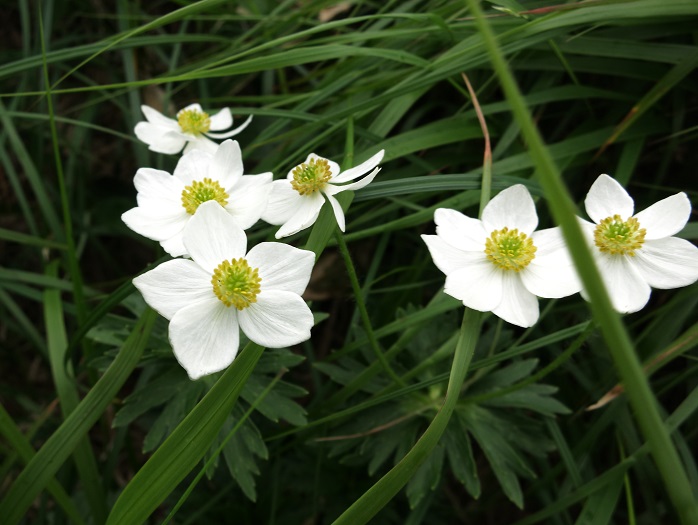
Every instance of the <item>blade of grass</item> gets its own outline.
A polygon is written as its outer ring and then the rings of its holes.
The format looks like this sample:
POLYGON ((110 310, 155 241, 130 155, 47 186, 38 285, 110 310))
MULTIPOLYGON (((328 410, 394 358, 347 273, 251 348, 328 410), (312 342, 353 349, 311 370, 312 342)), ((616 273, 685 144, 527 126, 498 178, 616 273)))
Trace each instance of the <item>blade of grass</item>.
MULTIPOLYGON (((44 315, 49 357, 54 385, 60 401, 63 417, 67 418, 79 405, 79 398, 71 365, 64 365, 67 342, 61 297, 59 291, 55 289, 49 289, 44 292, 44 315)), ((95 523, 104 523, 107 515, 106 498, 96 461, 91 444, 87 436, 82 436, 74 451, 73 455, 80 479, 95 523)), ((49 276, 56 277, 59 262, 55 261, 48 265, 46 272, 49 276)))

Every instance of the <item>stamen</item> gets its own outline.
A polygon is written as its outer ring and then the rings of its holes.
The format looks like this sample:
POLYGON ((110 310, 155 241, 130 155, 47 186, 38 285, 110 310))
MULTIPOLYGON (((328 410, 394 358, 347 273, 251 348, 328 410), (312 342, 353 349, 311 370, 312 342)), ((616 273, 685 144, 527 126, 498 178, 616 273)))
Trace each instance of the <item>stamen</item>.
POLYGON ((205 112, 194 109, 189 109, 185 110, 182 110, 177 113, 177 120, 182 132, 194 135, 199 135, 208 132, 211 124, 209 115, 205 112))
POLYGON ((186 186, 182 192, 181 196, 182 204, 185 209, 189 214, 193 215, 200 204, 207 201, 214 200, 224 207, 228 204, 228 200, 229 196, 219 183, 209 178, 204 178, 203 181, 194 181, 190 186, 186 186))
POLYGON ((501 230, 495 230, 486 241, 486 245, 485 252, 489 260, 498 267, 505 270, 511 270, 518 272, 526 267, 535 257, 535 253, 537 249, 530 238, 525 233, 519 233, 517 229, 510 230, 506 227, 501 230))
POLYGON ((312 159, 307 163, 303 163, 292 170, 293 178, 291 182, 292 187, 301 195, 307 195, 323 189, 332 176, 328 161, 324 159, 312 159))
POLYGON ((607 253, 634 256, 636 250, 640 249, 643 244, 647 229, 641 228, 637 218, 632 217, 625 221, 617 214, 611 217, 607 217, 598 224, 594 232, 594 240, 597 247, 603 252, 607 253))
POLYGON ((215 295, 228 307, 233 306, 238 310, 242 310, 257 301, 257 296, 260 291, 260 287, 261 279, 258 274, 258 269, 250 267, 247 261, 243 258, 229 260, 223 261, 214 271, 211 281, 215 295))

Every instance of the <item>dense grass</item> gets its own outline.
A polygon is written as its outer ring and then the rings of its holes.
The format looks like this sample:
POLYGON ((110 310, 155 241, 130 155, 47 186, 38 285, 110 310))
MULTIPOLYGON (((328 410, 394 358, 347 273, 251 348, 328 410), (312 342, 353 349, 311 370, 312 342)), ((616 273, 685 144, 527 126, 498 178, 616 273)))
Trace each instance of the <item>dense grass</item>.
MULTIPOLYGON (((520 182, 535 196, 541 228, 565 223, 567 239, 575 239, 572 211, 584 216, 582 201, 599 173, 609 173, 629 190, 638 210, 681 190, 697 201, 697 4, 693 1, 483 2, 485 20, 478 20, 470 2, 185 2, 142 3, 119 0, 112 5, 72 2, 19 2, 6 8, 0 54, 0 358, 0 513, 8 523, 271 523, 366 523, 426 524, 475 523, 626 524, 691 523, 695 516, 696 381, 697 285, 677 290, 655 290, 643 311, 621 317, 611 311, 593 271, 582 265, 594 307, 578 296, 541 301, 541 319, 532 329, 519 329, 490 314, 476 314, 442 292, 443 279, 418 234, 434 233, 433 210, 446 206, 474 216, 489 197, 483 133, 475 108, 480 106, 491 140, 491 195, 520 182), (318 258, 306 295, 316 317, 312 339, 295 348, 271 350, 249 343, 228 370, 192 383, 174 359, 167 338, 167 322, 152 313, 130 283, 134 276, 168 258, 157 244, 130 231, 119 217, 135 205, 134 173, 144 166, 172 171, 178 157, 151 153, 132 133, 145 103, 169 115, 193 101, 211 110, 230 106, 237 123, 254 114, 251 126, 238 136, 247 173, 273 172, 278 179, 313 152, 351 167, 385 148, 382 170, 373 184, 340 200, 347 210, 346 234, 338 237, 332 213, 325 208, 315 226, 283 241, 314 251, 318 258), (610 391, 618 394, 598 409, 586 410, 610 391), (466 74, 477 96, 470 95, 461 75, 466 74)), ((272 239, 276 228, 260 223, 248 232, 249 244, 272 239)), ((694 240, 698 229, 690 223, 678 236, 694 240)), ((581 262, 589 254, 575 243, 575 257, 581 262)))

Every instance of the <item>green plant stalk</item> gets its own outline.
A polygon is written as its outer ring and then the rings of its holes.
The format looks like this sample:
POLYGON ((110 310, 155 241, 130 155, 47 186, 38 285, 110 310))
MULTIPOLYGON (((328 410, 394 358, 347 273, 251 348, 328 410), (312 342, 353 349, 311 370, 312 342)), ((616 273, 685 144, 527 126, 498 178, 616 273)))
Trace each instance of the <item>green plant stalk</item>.
POLYGON ((457 403, 463 383, 473 356, 480 330, 480 313, 466 308, 464 314, 444 402, 441 408, 419 440, 403 459, 356 501, 340 516, 335 520, 334 525, 361 525, 366 523, 390 501, 409 480, 438 443, 440 438, 445 430, 457 403))
POLYGON ((663 479, 667 490, 683 524, 688 525, 698 523, 698 510, 689 481, 676 449, 659 415, 658 402, 652 393, 630 339, 620 318, 613 308, 597 268, 575 217, 575 206, 563 183, 558 170, 539 134, 525 105, 524 100, 499 48, 494 35, 483 15, 477 0, 467 0, 507 99, 527 143, 549 206, 555 219, 560 225, 575 264, 591 302, 591 309, 600 327, 624 385, 639 425, 650 446, 652 455, 663 479))
POLYGON ((335 232, 335 236, 341 254, 344 261, 354 294, 358 309, 372 349, 381 365, 388 376, 397 384, 404 387, 406 384, 397 374, 392 368, 390 364, 381 350, 372 327, 368 314, 362 292, 351 257, 341 231, 337 228, 335 232))

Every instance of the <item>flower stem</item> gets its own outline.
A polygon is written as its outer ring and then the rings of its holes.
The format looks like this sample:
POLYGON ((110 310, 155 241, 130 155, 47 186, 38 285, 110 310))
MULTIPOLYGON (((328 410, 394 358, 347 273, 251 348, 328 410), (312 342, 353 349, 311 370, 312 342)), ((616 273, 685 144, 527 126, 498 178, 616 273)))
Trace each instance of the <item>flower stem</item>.
POLYGON ((450 375, 444 403, 424 433, 403 459, 356 501, 332 525, 362 525, 366 523, 391 500, 410 479, 436 446, 445 429, 456 406, 464 380, 475 350, 480 328, 480 313, 466 308, 464 314, 450 375))
POLYGON ((629 337, 619 316, 614 310, 602 281, 575 217, 575 206, 562 181, 561 175, 537 130, 527 109, 524 100, 500 50, 493 33, 482 13, 478 0, 467 0, 497 76, 528 146, 549 206, 555 219, 560 225, 585 288, 591 300, 591 309, 601 329, 624 385, 639 425, 650 446, 652 455, 657 465, 669 495, 684 525, 698 523, 698 510, 689 481, 676 449, 660 416, 657 401, 652 392, 629 337))
POLYGON ((395 372, 390 365, 380 348, 370 321, 364 300, 363 295, 347 245, 340 230, 336 228, 335 235, 340 252, 343 258, 352 287, 361 318, 370 344, 378 360, 385 371, 396 384, 404 387, 406 384, 395 372))

